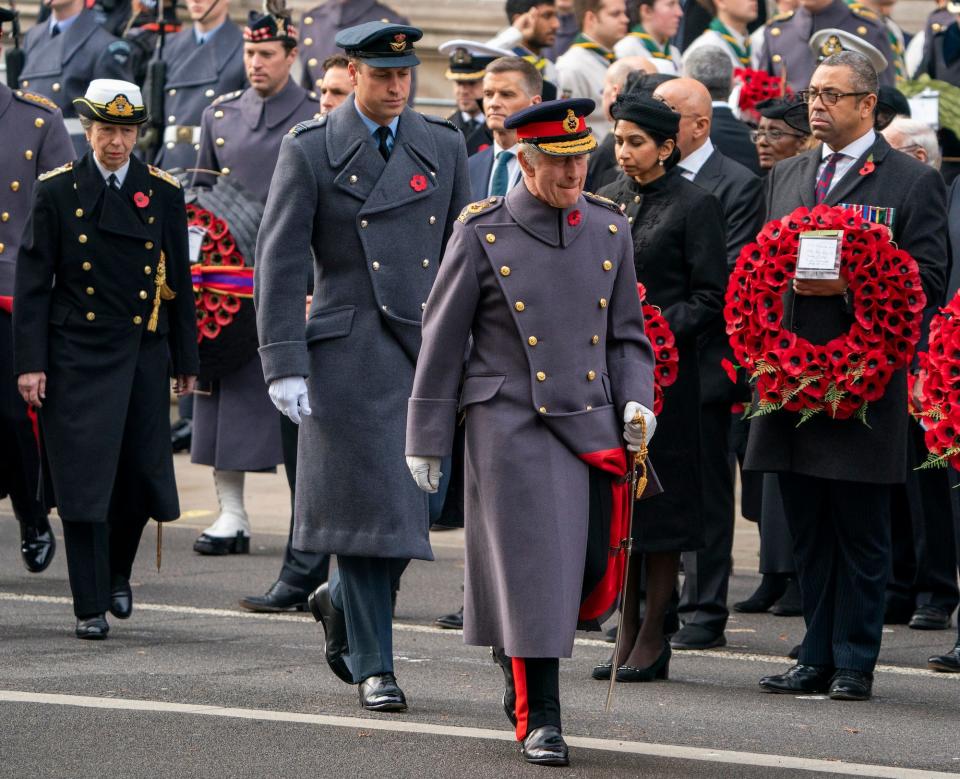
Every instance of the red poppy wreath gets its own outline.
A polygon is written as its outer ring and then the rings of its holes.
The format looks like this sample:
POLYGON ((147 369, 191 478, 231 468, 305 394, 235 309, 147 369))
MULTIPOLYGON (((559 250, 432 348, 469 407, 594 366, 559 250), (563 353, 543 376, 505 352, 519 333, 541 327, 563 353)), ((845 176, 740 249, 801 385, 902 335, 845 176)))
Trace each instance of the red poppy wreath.
POLYGON ((253 297, 238 289, 234 289, 238 277, 228 276, 218 285, 216 277, 201 270, 199 266, 209 266, 211 272, 217 271, 242 273, 245 263, 226 222, 208 210, 194 204, 187 204, 188 226, 198 226, 207 230, 201 246, 200 260, 192 269, 196 307, 198 342, 202 343, 204 339, 216 339, 223 328, 231 324, 241 305, 241 297, 253 297))
MULTIPOLYGON (((920 374, 923 378, 919 395, 921 409, 919 413, 925 432, 925 442, 930 454, 920 468, 945 467, 949 464, 960 471, 960 293, 930 322, 929 351, 919 353, 920 374)), ((914 396, 914 377, 911 376, 910 395, 914 396)))
POLYGON ((755 389, 755 400, 747 416, 760 416, 781 409, 800 413, 800 424, 823 412, 836 419, 857 418, 865 423, 868 404, 881 398, 894 372, 904 367, 912 358, 920 333, 920 320, 925 301, 917 265, 911 256, 891 243, 888 228, 866 221, 852 210, 821 205, 813 209, 799 208, 785 218, 767 223, 755 241, 743 248, 729 281, 724 310, 726 329, 736 362, 744 368, 755 389), (822 345, 815 344, 783 328, 783 297, 795 274, 799 235, 810 230, 843 230, 840 271, 852 300, 853 323, 848 331, 822 345))
POLYGON ((674 336, 660 309, 646 301, 646 291, 643 283, 638 283, 638 291, 645 323, 645 332, 654 350, 655 359, 654 378, 654 414, 659 416, 663 407, 664 388, 671 386, 677 379, 678 373, 679 355, 674 336))

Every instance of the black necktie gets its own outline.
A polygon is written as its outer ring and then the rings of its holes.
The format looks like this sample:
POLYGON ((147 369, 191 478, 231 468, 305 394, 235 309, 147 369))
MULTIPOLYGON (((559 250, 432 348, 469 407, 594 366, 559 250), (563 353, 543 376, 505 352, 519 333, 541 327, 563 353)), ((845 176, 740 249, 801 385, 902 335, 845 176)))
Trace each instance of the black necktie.
POLYGON ((118 179, 115 174, 111 173, 107 180, 108 186, 116 191, 120 191, 120 184, 118 179))
POLYGON ((51 38, 56 37, 60 34, 61 31, 58 23, 55 23, 52 28, 51 33, 51 38))
POLYGON ((390 149, 387 143, 390 136, 390 131, 389 127, 381 126, 376 129, 376 134, 378 138, 378 149, 384 160, 388 160, 390 156, 390 149))

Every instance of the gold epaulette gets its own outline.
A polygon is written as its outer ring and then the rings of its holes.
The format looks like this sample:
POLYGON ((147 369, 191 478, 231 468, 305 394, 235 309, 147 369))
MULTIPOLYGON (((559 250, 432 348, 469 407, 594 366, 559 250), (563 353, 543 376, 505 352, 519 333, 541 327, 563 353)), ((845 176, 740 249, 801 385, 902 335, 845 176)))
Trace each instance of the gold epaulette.
POLYGON ((469 220, 482 213, 501 204, 503 199, 495 196, 468 204, 461 212, 457 219, 461 223, 465 223, 469 220))
POLYGON ((765 27, 773 23, 783 21, 792 17, 796 13, 793 10, 777 14, 767 21, 765 27))
POLYGON ((211 105, 217 105, 239 98, 245 90, 237 90, 232 92, 226 93, 216 97, 211 103, 211 105))
POLYGON ((880 20, 878 15, 870 9, 857 3, 852 5, 848 6, 852 12, 861 17, 879 23, 880 20))
POLYGON ((44 181, 66 172, 71 171, 73 166, 73 162, 69 162, 65 164, 42 174, 38 178, 39 181, 44 181))
POLYGON ((148 165, 148 167, 150 174, 164 181, 174 187, 180 189, 181 185, 178 179, 171 174, 153 165, 148 165))
POLYGON ((609 208, 619 214, 622 213, 617 203, 610 199, 585 190, 582 195, 590 202, 609 208))
POLYGON ((59 110, 59 106, 47 97, 34 93, 22 90, 16 90, 14 93, 16 97, 22 99, 23 101, 39 105, 51 111, 59 110))

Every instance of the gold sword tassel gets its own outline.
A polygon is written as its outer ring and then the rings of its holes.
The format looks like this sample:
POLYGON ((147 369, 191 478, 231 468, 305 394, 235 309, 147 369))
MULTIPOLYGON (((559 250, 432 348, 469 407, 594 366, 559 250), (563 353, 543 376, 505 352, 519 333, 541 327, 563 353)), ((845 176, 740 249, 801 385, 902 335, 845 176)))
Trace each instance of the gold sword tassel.
MULTIPOLYGON (((165 253, 161 250, 155 280, 155 293, 152 311, 147 326, 147 330, 151 332, 157 331, 161 300, 173 300, 176 296, 176 292, 169 287, 166 281, 166 260, 165 253)), ((158 550, 158 570, 159 568, 159 548, 158 550)))

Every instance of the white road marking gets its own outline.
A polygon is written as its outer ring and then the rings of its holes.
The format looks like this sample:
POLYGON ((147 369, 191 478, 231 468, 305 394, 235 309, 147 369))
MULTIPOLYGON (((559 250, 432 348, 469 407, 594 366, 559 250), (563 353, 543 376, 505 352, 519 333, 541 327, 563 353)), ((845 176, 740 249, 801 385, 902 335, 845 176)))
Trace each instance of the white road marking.
MULTIPOLYGON (((402 733, 512 742, 516 739, 511 731, 423 723, 396 719, 384 720, 380 719, 243 708, 137 699, 128 699, 0 690, 0 703, 35 704, 113 710, 208 716, 258 721, 289 722, 309 725, 402 733)), ((844 776, 875 777, 894 779, 957 779, 954 773, 778 755, 663 744, 584 737, 566 736, 571 747, 681 760, 826 773, 844 776)))
MULTIPOLYGON (((294 612, 276 614, 254 613, 249 611, 150 603, 136 601, 135 610, 217 618, 277 621, 313 621, 312 616, 294 612)), ((785 656, 772 655, 716 649, 706 650, 677 650, 674 657, 705 657, 709 658, 784 665, 791 661, 785 656)), ((880 664, 876 668, 877 672, 908 676, 916 676, 956 682, 960 682, 960 674, 939 673, 922 668, 880 664)), ((21 602, 62 605, 72 605, 72 599, 60 596, 48 596, 0 591, 0 601, 17 601, 21 602)), ((400 622, 394 622, 394 631, 451 636, 462 636, 462 630, 443 629, 431 626, 400 622)), ((611 643, 602 640, 577 637, 574 644, 583 647, 599 647, 611 652, 611 643)))

